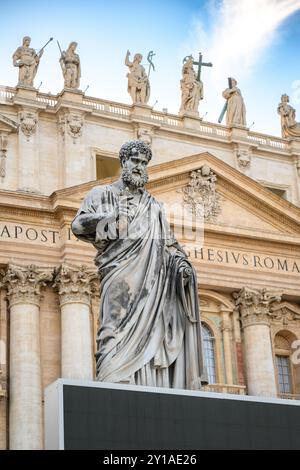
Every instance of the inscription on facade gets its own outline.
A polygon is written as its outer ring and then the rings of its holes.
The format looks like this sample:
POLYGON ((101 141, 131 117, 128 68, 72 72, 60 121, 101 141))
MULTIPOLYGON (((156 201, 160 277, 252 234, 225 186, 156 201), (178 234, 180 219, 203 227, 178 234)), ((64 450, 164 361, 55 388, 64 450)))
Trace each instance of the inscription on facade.
POLYGON ((241 267, 248 267, 251 269, 257 269, 270 270, 300 274, 300 259, 287 258, 262 254, 242 252, 229 249, 222 249, 206 247, 198 248, 185 246, 184 248, 190 258, 202 261, 211 262, 215 264, 222 264, 235 265, 241 267))
MULTIPOLYGON (((209 263, 226 265, 252 269, 282 272, 300 275, 300 259, 290 258, 286 258, 282 256, 272 256, 261 253, 253 253, 238 251, 231 249, 220 249, 206 246, 202 247, 188 246, 183 247, 191 259, 209 263)), ((14 242, 14 241, 43 244, 53 246, 57 246, 64 242, 75 241, 79 243, 84 243, 77 240, 72 233, 70 227, 68 227, 61 231, 42 227, 35 227, 22 224, 4 223, 0 224, 0 241, 14 242)))
POLYGON ((57 230, 52 230, 47 228, 43 228, 28 226, 22 224, 18 225, 9 223, 0 224, 0 240, 15 240, 36 242, 41 243, 45 243, 56 244, 59 240, 60 236, 60 232, 57 230))

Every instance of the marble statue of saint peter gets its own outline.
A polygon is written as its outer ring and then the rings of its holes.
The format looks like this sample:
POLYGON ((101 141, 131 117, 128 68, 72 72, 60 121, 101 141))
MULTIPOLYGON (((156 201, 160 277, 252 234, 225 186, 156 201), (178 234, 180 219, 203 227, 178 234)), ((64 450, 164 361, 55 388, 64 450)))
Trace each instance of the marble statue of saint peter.
POLYGON ((186 255, 170 231, 162 205, 144 188, 148 180, 147 166, 152 156, 151 148, 142 141, 132 141, 123 145, 120 150, 121 176, 117 182, 93 188, 83 202, 72 224, 72 231, 81 240, 92 243, 98 251, 95 260, 100 279, 100 326, 97 337, 96 372, 98 381, 130 383, 139 385, 189 389, 199 389, 203 380, 203 359, 196 273, 186 255))

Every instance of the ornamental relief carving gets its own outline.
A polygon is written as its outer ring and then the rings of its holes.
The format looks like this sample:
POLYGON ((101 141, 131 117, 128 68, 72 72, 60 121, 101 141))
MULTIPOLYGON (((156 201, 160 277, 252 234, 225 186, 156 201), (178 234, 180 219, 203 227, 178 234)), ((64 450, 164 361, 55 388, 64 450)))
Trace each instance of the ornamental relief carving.
POLYGON ((251 154, 250 150, 244 149, 237 149, 236 152, 237 161, 239 166, 241 170, 245 170, 249 168, 250 168, 251 160, 251 154))
POLYGON ((59 267, 54 269, 54 280, 53 287, 56 288, 60 297, 61 306, 66 303, 81 302, 89 304, 91 297, 97 295, 99 288, 99 283, 97 273, 84 265, 77 266, 64 264, 59 267))
POLYGON ((220 195, 217 193, 216 188, 217 177, 208 165, 203 165, 201 168, 190 173, 190 180, 187 186, 180 191, 183 195, 183 202, 189 206, 192 213, 198 217, 202 217, 208 222, 216 220, 221 211, 220 200, 220 195))
POLYGON ((82 136, 83 126, 84 122, 82 114, 73 112, 70 112, 59 116, 58 122, 58 126, 60 134, 64 137, 66 132, 72 137, 74 145, 78 139, 82 136))
POLYGON ((152 143, 152 141, 153 131, 149 129, 140 127, 137 130, 137 139, 140 140, 141 140, 151 147, 152 143))
POLYGON ((0 287, 5 287, 7 290, 7 296, 10 302, 10 306, 19 303, 32 303, 39 305, 42 295, 42 288, 46 286, 53 278, 53 270, 51 269, 37 267, 36 265, 20 266, 10 264, 5 272, 3 269, 0 273, 1 276, 0 287))
POLYGON ((31 136, 36 132, 38 120, 37 113, 36 113, 29 111, 22 111, 20 114, 20 128, 23 133, 26 137, 28 142, 29 141, 31 136))
POLYGON ((4 179, 6 175, 6 163, 7 153, 8 137, 8 133, 6 132, 0 131, 0 178, 4 179))
POLYGON ((283 303, 278 305, 272 308, 271 309, 271 315, 274 322, 278 324, 278 323, 284 326, 286 326, 292 323, 299 323, 300 321, 300 308, 286 302, 283 303))

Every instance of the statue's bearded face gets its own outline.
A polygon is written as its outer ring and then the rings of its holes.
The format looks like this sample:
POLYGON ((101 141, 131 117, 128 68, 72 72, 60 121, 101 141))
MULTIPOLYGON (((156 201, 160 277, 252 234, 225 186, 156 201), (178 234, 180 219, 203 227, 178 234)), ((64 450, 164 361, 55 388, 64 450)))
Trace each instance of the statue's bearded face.
POLYGON ((137 149, 133 148, 130 155, 128 159, 123 161, 122 166, 122 176, 121 174, 122 179, 125 184, 133 187, 134 188, 139 188, 144 186, 148 181, 147 167, 148 161, 147 157, 137 149))
POLYGON ((29 47, 31 42, 31 38, 26 36, 26 37, 23 38, 23 46, 28 47, 29 47))

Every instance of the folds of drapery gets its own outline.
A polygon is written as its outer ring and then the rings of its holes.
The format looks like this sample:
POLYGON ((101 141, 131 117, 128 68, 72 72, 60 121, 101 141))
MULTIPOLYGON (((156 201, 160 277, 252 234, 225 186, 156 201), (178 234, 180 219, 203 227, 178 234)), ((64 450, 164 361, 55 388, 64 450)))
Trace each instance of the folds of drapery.
MULTIPOLYGON (((95 259, 101 280, 100 297, 100 327, 97 337, 98 349, 96 355, 97 380, 111 382, 129 382, 144 385, 183 388, 199 388, 204 371, 196 275, 194 269, 181 251, 169 248, 170 240, 168 226, 160 205, 148 192, 144 191, 130 223, 130 232, 128 237, 106 240, 95 259), (186 278, 187 271, 190 271, 190 276, 186 278)), ((117 211, 118 197, 114 192, 109 197, 110 187, 102 187, 87 197, 78 213, 92 212, 105 211, 105 199, 109 199, 117 211)), ((87 241, 92 241, 97 246, 101 240, 95 241, 98 236, 89 234, 87 241)))

